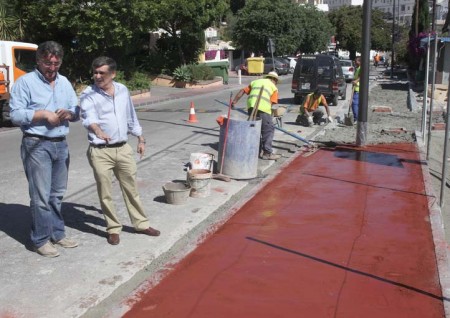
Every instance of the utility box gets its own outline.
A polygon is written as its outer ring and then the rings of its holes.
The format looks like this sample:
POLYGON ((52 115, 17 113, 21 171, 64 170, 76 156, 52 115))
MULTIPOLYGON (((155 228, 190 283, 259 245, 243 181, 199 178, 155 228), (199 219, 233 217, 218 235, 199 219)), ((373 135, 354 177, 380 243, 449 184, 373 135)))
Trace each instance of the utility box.
POLYGON ((248 74, 251 75, 253 74, 260 75, 264 73, 264 58, 262 57, 250 57, 252 58, 247 58, 247 60, 248 74))
POLYGON ((229 62, 227 61, 216 61, 214 62, 205 62, 204 64, 209 67, 213 69, 215 75, 223 78, 223 82, 224 84, 228 84, 228 78, 229 80, 228 74, 229 62))

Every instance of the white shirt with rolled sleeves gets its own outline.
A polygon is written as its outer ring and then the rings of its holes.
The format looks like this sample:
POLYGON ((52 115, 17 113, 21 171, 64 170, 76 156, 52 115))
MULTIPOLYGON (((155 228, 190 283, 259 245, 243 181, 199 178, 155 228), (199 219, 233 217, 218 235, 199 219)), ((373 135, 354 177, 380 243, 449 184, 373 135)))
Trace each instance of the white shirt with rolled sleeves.
MULTIPOLYGON (((88 128, 91 124, 95 124, 99 125, 103 132, 108 135, 111 139, 108 143, 113 144, 128 141, 128 134, 138 137, 142 135, 142 128, 138 120, 130 94, 126 86, 117 82, 113 82, 114 88, 114 96, 110 96, 104 91, 96 86, 95 84, 88 87, 83 91, 80 97, 81 115, 83 127, 88 128)), ((89 130, 88 137, 90 143, 97 144, 105 144, 105 141, 99 138, 89 130)))

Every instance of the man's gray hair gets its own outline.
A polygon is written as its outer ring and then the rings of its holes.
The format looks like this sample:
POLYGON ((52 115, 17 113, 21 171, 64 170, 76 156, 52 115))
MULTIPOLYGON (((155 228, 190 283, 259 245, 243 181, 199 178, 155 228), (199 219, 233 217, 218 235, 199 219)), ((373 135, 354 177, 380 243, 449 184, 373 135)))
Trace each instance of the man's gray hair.
POLYGON ((37 49, 36 55, 36 59, 39 60, 46 58, 50 55, 53 55, 57 57, 62 60, 64 55, 64 51, 62 46, 58 43, 54 41, 47 41, 40 44, 37 49))

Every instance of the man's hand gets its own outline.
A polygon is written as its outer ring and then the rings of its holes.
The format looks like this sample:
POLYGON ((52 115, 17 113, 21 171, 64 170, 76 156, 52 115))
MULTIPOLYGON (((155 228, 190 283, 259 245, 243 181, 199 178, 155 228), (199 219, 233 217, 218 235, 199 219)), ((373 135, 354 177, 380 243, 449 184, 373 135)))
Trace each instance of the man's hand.
POLYGON ((57 109, 55 113, 56 113, 60 120, 60 121, 71 120, 73 116, 73 113, 66 109, 57 109))
POLYGON ((313 126, 313 118, 310 116, 308 116, 308 120, 309 126, 313 126))
POLYGON ((137 152, 140 156, 140 160, 141 159, 144 157, 145 151, 145 146, 146 142, 144 138, 141 136, 139 137, 138 138, 137 152))
POLYGON ((333 117, 332 116, 328 116, 327 118, 329 123, 333 123, 333 117))
POLYGON ((53 126, 58 126, 61 124, 61 120, 57 114, 53 112, 45 110, 45 117, 48 123, 53 126))
POLYGON ((108 144, 111 139, 111 137, 105 133, 103 131, 98 124, 91 124, 89 127, 89 128, 96 136, 98 138, 103 140, 108 144))

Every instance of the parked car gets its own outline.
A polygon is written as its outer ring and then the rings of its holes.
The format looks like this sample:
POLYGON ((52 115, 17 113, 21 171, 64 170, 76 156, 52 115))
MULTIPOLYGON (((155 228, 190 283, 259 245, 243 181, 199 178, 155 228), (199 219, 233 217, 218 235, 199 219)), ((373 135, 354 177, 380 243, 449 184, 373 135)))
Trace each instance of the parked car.
POLYGON ((289 73, 289 64, 284 60, 280 58, 276 57, 274 57, 274 63, 272 63, 272 58, 267 56, 264 60, 264 74, 266 74, 273 70, 274 70, 280 75, 285 75, 289 73), (275 67, 275 69, 272 68, 275 67))
POLYGON ((343 73, 345 78, 347 82, 351 82, 354 78, 354 73, 355 69, 353 63, 353 61, 345 59, 341 59, 340 61, 342 68, 343 73))
POLYGON ((303 55, 298 58, 292 79, 291 92, 294 93, 294 99, 296 104, 301 104, 305 96, 313 92, 317 89, 325 96, 327 100, 336 106, 337 105, 339 95, 342 99, 346 99, 347 84, 345 79, 339 59, 332 55, 316 54, 318 55, 303 55))

